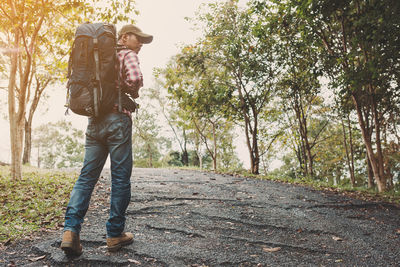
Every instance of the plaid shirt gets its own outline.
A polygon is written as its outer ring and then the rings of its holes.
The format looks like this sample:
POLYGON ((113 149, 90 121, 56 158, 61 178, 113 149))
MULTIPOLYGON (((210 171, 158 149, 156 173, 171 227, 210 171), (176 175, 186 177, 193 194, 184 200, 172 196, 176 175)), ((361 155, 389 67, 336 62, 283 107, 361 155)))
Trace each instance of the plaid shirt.
MULTIPOLYGON (((128 93, 135 99, 139 97, 138 91, 143 85, 143 76, 140 69, 140 65, 139 60, 137 54, 133 50, 127 49, 121 49, 117 54, 119 62, 119 70, 120 84, 117 84, 117 86, 122 86, 122 90, 128 93)), ((131 112, 123 108, 122 112, 131 117, 131 112)), ((115 113, 118 109, 118 104, 114 104, 114 109, 115 113)))
POLYGON ((128 92, 134 99, 139 97, 138 91, 143 85, 143 76, 140 69, 140 65, 139 60, 137 54, 133 51, 129 49, 122 49, 117 54, 119 60, 120 66, 120 73, 119 73, 121 80, 121 85, 124 91, 128 92))

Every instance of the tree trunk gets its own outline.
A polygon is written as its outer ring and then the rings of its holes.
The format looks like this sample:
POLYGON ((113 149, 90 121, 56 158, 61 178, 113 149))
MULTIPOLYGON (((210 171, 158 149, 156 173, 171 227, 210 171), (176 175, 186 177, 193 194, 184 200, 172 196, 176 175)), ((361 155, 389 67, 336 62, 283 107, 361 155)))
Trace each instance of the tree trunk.
POLYGON ((257 132, 258 131, 257 126, 258 121, 257 116, 257 112, 256 107, 253 106, 252 109, 254 119, 253 124, 254 122, 254 127, 252 127, 250 118, 249 113, 249 108, 247 104, 243 95, 242 88, 239 82, 237 82, 238 91, 239 95, 240 105, 244 120, 245 124, 245 130, 246 142, 248 149, 250 157, 250 165, 252 174, 259 174, 259 169, 260 159, 258 147, 257 132))
POLYGON ((253 146, 254 164, 252 167, 252 174, 259 174, 260 157, 259 153, 258 140, 258 115, 255 107, 253 106, 252 105, 253 118, 254 116, 252 136, 253 146))
POLYGON ((212 123, 213 142, 213 167, 215 173, 217 170, 217 147, 216 132, 216 128, 215 123, 216 122, 212 123))
POLYGON ((304 142, 306 155, 305 154, 308 164, 307 171, 307 175, 313 176, 313 158, 311 150, 311 148, 308 137, 307 120, 304 114, 303 104, 300 104, 301 119, 300 123, 302 124, 302 129, 303 129, 302 133, 304 142))
MULTIPOLYGON (((245 130, 246 142, 249 153, 250 159, 250 170, 252 174, 255 168, 255 160, 252 147, 250 140, 250 134, 249 136, 250 128, 250 121, 248 117, 246 111, 244 106, 242 109, 244 115, 245 123, 245 130)), ((244 99, 243 102, 244 104, 244 99)), ((241 99, 242 101, 242 98, 241 99)))
POLYGON ((311 151, 311 149, 310 145, 308 141, 308 137, 306 137, 306 147, 308 162, 309 166, 308 168, 310 177, 311 175, 312 177, 314 173, 313 172, 313 159, 311 151))
MULTIPOLYGON (((253 150, 254 160, 252 168, 252 174, 259 174, 260 157, 259 152, 258 143, 258 139, 257 132, 258 130, 255 125, 255 127, 253 133, 253 150)), ((256 124, 256 122, 254 123, 256 124)))
POLYGON ((186 132, 187 131, 183 130, 183 139, 184 137, 183 145, 182 158, 182 162, 184 166, 188 166, 189 162, 187 148, 187 139, 186 132))
MULTIPOLYGON (((385 176, 381 174, 383 174, 383 166, 380 165, 380 158, 375 156, 372 144, 372 141, 366 128, 364 119, 362 113, 361 106, 359 102, 360 100, 353 94, 352 98, 356 108, 360 126, 364 142, 371 165, 375 179, 375 181, 378 187, 378 192, 383 192, 387 190, 385 176)), ((375 125, 375 129, 379 129, 379 125, 375 125)), ((379 133, 376 133, 376 136, 380 138, 379 133)), ((377 147, 381 142, 376 142, 377 147)))
POLYGON ((200 152, 198 152, 197 155, 199 159, 199 167, 201 171, 203 168, 203 161, 202 156, 200 152))
MULTIPOLYGON (((29 112, 28 117, 28 118, 25 122, 25 142, 23 160, 23 164, 25 164, 30 163, 32 150, 32 126, 33 118, 37 108, 42 95, 45 89, 50 82, 52 80, 49 78, 45 81, 42 83, 37 77, 36 79, 36 87, 29 112)), ((33 76, 36 71, 36 67, 34 64, 32 71, 33 76)))
POLYGON ((196 154, 198 158, 199 162, 199 168, 202 169, 203 169, 203 162, 201 152, 200 143, 197 138, 195 140, 196 154))
POLYGON ((40 144, 38 144, 37 159, 37 166, 39 169, 41 165, 40 158, 40 144))
POLYGON ((350 161, 351 165, 350 173, 352 181, 354 180, 354 186, 355 184, 355 175, 354 158, 354 147, 352 133, 352 129, 350 121, 350 116, 351 115, 347 114, 347 120, 349 132, 349 137, 350 155, 350 161))
POLYGON ((13 179, 22 179, 22 153, 23 149, 24 127, 24 119, 20 119, 20 121, 15 113, 10 119, 11 154, 11 175, 13 179))
MULTIPOLYGON (((10 126, 10 133, 11 155, 11 177, 14 179, 18 179, 22 178, 22 149, 24 126, 24 114, 21 115, 23 112, 21 105, 19 105, 18 113, 16 110, 16 97, 15 92, 17 71, 18 53, 16 52, 11 54, 10 58, 11 62, 10 74, 9 78, 8 91, 8 106, 10 126)), ((17 28, 14 33, 15 39, 13 50, 16 51, 20 51, 18 46, 20 37, 17 28)), ((20 104, 20 100, 18 103, 20 104)))
POLYGON ((152 155, 151 148, 150 144, 147 144, 148 153, 149 157, 149 167, 151 168, 153 167, 152 160, 152 155))
POLYGON ((368 188, 372 189, 373 188, 375 187, 374 176, 372 168, 371 163, 368 157, 368 154, 366 154, 367 169, 368 173, 368 188))
POLYGON ((28 120, 25 120, 25 140, 23 157, 22 162, 24 164, 30 164, 31 155, 32 141, 32 137, 31 135, 32 131, 31 124, 32 122, 28 120))
POLYGON ((353 189, 355 187, 355 183, 354 170, 352 167, 351 162, 349 149, 349 145, 347 143, 347 139, 345 127, 343 120, 343 118, 341 118, 341 122, 343 134, 343 142, 345 147, 346 159, 346 163, 347 163, 350 174, 350 178, 353 189))
MULTIPOLYGON (((376 156, 379 174, 377 182, 379 192, 383 192, 387 190, 387 184, 385 170, 384 157, 382 149, 381 130, 382 123, 381 119, 381 115, 378 111, 377 108, 377 104, 375 99, 374 98, 371 102, 372 108, 372 113, 374 122, 375 130, 375 138, 376 156)), ((372 91, 372 87, 373 86, 369 85, 370 90, 372 91)))
POLYGON ((312 150, 308 137, 307 120, 305 115, 301 97, 298 92, 297 92, 292 101, 292 107, 295 112, 299 129, 299 133, 301 140, 301 145, 304 164, 303 165, 303 175, 306 176, 310 175, 313 176, 313 158, 311 148, 312 150))

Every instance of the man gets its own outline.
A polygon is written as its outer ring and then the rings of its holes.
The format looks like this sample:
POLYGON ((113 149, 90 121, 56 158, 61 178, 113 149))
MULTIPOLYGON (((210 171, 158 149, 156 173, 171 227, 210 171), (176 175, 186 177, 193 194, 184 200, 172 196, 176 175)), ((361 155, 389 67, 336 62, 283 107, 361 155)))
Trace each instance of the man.
POLYGON ((131 114, 132 110, 128 94, 133 98, 139 97, 138 91, 143 85, 143 78, 139 65, 138 54, 143 44, 152 43, 153 36, 144 33, 137 27, 133 25, 124 25, 119 33, 118 38, 119 50, 117 54, 119 63, 119 79, 118 86, 121 86, 123 92, 122 112, 119 112, 118 98, 111 112, 98 118, 90 118, 86 132, 85 155, 83 167, 71 193, 70 199, 65 216, 65 222, 61 248, 67 256, 80 256, 82 252, 79 235, 84 218, 88 208, 92 192, 102 170, 108 155, 110 153, 112 183, 111 198, 109 218, 106 224, 107 234, 107 247, 109 251, 116 251, 123 246, 133 243, 133 233, 124 232, 125 224, 125 213, 131 198, 131 188, 130 179, 132 168, 132 127, 131 114))

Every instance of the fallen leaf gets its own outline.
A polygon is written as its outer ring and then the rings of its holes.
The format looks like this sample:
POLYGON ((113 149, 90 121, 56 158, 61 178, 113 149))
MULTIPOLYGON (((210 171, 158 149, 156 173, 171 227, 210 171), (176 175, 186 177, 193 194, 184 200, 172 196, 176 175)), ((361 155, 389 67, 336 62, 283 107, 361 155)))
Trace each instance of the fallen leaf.
POLYGON ((276 252, 282 249, 280 248, 282 247, 277 247, 271 248, 264 247, 263 250, 265 252, 276 252))
POLYGON ((339 237, 335 236, 332 236, 332 239, 336 241, 343 241, 343 239, 339 237))
POLYGON ((344 261, 342 259, 338 259, 334 261, 337 263, 342 262, 344 261))
POLYGON ((47 255, 43 255, 41 256, 40 256, 28 259, 31 260, 29 261, 35 262, 45 258, 46 256, 47 255))
POLYGON ((128 262, 133 263, 137 265, 141 265, 141 262, 138 261, 133 259, 128 259, 128 262))

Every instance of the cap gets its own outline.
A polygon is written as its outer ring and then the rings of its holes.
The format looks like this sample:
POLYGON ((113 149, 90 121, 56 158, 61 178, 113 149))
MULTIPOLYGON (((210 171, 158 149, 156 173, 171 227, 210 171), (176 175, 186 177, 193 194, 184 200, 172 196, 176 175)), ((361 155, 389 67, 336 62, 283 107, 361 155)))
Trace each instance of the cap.
POLYGON ((142 43, 147 44, 152 42, 153 38, 153 36, 142 32, 138 27, 131 24, 127 24, 129 25, 124 25, 121 29, 118 34, 118 39, 120 39, 123 34, 131 33, 135 34, 142 43))

